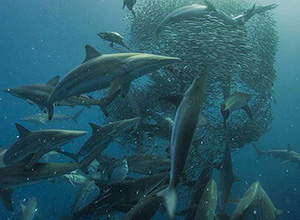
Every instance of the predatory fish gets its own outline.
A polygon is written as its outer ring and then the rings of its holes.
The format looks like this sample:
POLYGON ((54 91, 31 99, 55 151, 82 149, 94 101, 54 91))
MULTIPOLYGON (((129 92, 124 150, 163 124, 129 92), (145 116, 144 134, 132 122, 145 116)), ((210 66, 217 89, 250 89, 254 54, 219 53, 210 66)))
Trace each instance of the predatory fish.
POLYGON ((37 202, 35 197, 31 197, 27 199, 26 198, 25 202, 21 203, 20 205, 21 209, 21 213, 20 220, 33 220, 37 212, 37 202))
POLYGON ((217 186, 214 180, 210 180, 210 181, 206 186, 202 196, 199 202, 199 204, 197 209, 196 218, 194 219, 198 219, 213 220, 215 217, 215 212, 217 204, 217 186))
POLYGON ((243 197, 239 202, 236 207, 230 219, 231 220, 246 220, 254 216, 256 217, 256 219, 273 220, 275 220, 278 215, 284 213, 280 210, 275 208, 272 202, 267 194, 262 187, 260 182, 254 182, 245 193, 243 197), (257 218, 257 214, 261 218, 257 218))
POLYGON ((101 90, 107 88, 116 81, 119 86, 114 85, 113 87, 115 91, 110 92, 112 97, 116 96, 112 94, 121 92, 123 97, 127 95, 132 81, 150 72, 157 70, 166 65, 179 61, 179 58, 162 56, 153 54, 133 53, 101 54, 89 45, 86 45, 86 57, 83 63, 72 70, 58 83, 52 92, 48 100, 47 106, 49 119, 50 121, 54 112, 54 104, 71 96, 78 96, 82 94, 101 90))
POLYGON ((73 171, 79 169, 83 170, 85 172, 90 163, 94 161, 101 151, 97 150, 89 155, 85 158, 79 163, 37 163, 33 169, 24 171, 24 164, 21 163, 10 166, 0 168, 0 196, 3 201, 5 205, 9 210, 13 210, 12 197, 13 189, 20 187, 31 185, 42 182, 48 181, 64 175, 73 171))
POLYGON ((92 128, 92 134, 89 138, 81 148, 77 154, 78 157, 83 156, 84 156, 98 148, 102 148, 102 151, 106 149, 106 148, 109 144, 111 142, 117 137, 118 137, 126 132, 130 132, 135 130, 139 122, 140 118, 138 116, 137 118, 127 119, 110 123, 101 127, 92 123, 89 123, 92 128))
POLYGON ((252 114, 250 109, 248 105, 248 103, 251 98, 251 97, 249 94, 240 92, 234 92, 234 93, 224 100, 224 101, 221 106, 221 114, 223 115, 224 121, 223 123, 225 128, 226 128, 226 122, 231 112, 239 109, 243 109, 248 114, 249 118, 252 118, 252 114))
POLYGON ((202 196, 206 188, 206 187, 211 179, 212 175, 212 167, 209 165, 205 165, 207 166, 204 166, 194 186, 193 187, 192 191, 190 194, 191 196, 189 204, 189 207, 186 214, 185 220, 194 220, 196 215, 197 209, 192 207, 197 207, 202 196))
POLYGON ((232 160, 230 150, 228 146, 226 146, 221 164, 220 163, 219 174, 220 196, 219 195, 220 200, 220 215, 228 217, 227 216, 225 209, 227 205, 228 200, 231 194, 232 186, 234 182, 239 182, 240 180, 236 177, 234 176, 232 164, 232 160))
POLYGON ((171 140, 171 164, 170 181, 169 185, 167 189, 156 195, 164 197, 166 207, 170 218, 173 219, 177 201, 176 188, 179 182, 185 166, 189 151, 197 124, 198 120, 201 110, 204 97, 205 84, 205 80, 201 80, 197 77, 189 88, 185 93, 184 96, 177 110, 175 117, 171 140))
POLYGON ((87 134, 87 131, 59 130, 45 130, 31 131, 27 129, 19 124, 16 124, 16 127, 19 132, 19 139, 10 147, 8 149, 4 154, 3 161, 5 165, 11 165, 20 162, 24 159, 33 154, 33 155, 28 164, 26 165, 26 169, 30 169, 47 153, 54 150, 61 152, 59 153, 63 153, 59 148, 77 138, 87 134))
MULTIPOLYGON (((50 121, 48 121, 48 115, 45 113, 40 113, 38 114, 32 115, 21 119, 21 121, 32 123, 34 123, 37 127, 41 124, 47 125, 50 121)), ((84 109, 85 108, 83 108, 73 115, 63 114, 55 114, 51 121, 51 122, 55 122, 59 123, 62 121, 66 120, 70 120, 70 119, 77 123, 77 120, 80 115, 84 109)))
MULTIPOLYGON (((42 110, 44 110, 48 102, 48 99, 51 93, 58 82, 59 78, 59 76, 55 76, 45 84, 37 84, 21 86, 10 88, 4 90, 2 91, 7 92, 19 98, 26 100, 30 105, 36 104, 42 110)), ((60 102, 56 102, 55 105, 60 106, 68 106, 73 107, 77 105, 85 106, 89 108, 94 105, 99 106, 99 107, 103 105, 102 101, 96 100, 87 96, 72 96, 65 100, 61 100, 60 102)))
POLYGON ((118 44, 124 47, 129 50, 131 49, 124 43, 123 38, 119 33, 115 32, 102 32, 97 34, 97 35, 103 39, 111 42, 110 47, 113 47, 114 43, 118 44))
POLYGON ((288 146, 287 150, 271 150, 261 151, 254 143, 253 146, 259 157, 262 155, 272 156, 276 159, 280 159, 285 160, 280 164, 284 164, 290 162, 297 163, 300 170, 300 154, 294 151, 293 151, 292 147, 288 144, 288 146))

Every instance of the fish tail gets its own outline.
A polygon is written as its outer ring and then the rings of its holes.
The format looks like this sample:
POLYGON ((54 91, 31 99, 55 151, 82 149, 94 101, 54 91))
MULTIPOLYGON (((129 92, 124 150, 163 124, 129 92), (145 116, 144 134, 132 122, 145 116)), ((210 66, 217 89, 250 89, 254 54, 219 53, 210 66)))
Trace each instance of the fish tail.
POLYGON ((83 112, 84 108, 82 108, 82 109, 78 111, 78 112, 73 115, 72 120, 76 123, 77 123, 77 119, 82 112, 83 112))
POLYGON ((255 150, 258 155, 258 160, 259 158, 263 153, 254 143, 252 144, 255 150))
POLYGON ((103 148, 99 148, 99 149, 92 152, 87 156, 79 163, 79 167, 84 173, 88 173, 88 170, 87 169, 90 164, 96 159, 103 150, 101 149, 103 148))
POLYGON ((169 187, 162 191, 156 194, 158 195, 155 196, 162 197, 163 197, 165 206, 167 210, 169 218, 170 219, 174 219, 175 212, 177 200, 177 196, 176 189, 172 187, 169 186, 169 187))

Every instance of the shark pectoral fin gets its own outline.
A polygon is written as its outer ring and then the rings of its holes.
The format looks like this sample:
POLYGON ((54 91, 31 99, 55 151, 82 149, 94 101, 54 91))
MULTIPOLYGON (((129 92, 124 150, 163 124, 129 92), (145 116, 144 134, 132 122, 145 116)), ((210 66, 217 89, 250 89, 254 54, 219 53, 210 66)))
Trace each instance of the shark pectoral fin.
POLYGON ((31 159, 27 165, 26 166, 26 170, 28 170, 32 169, 37 162, 47 153, 50 151, 47 149, 43 149, 33 155, 31 159))
POLYGON ((3 201, 4 205, 11 211, 13 211, 14 208, 13 207, 12 197, 13 189, 8 188, 6 189, 2 189, 0 192, 0 196, 3 201))
POLYGON ((59 80, 59 76, 57 74, 56 76, 52 78, 47 82, 46 81, 45 85, 52 86, 52 87, 56 86, 59 80))
POLYGON ((23 138, 31 134, 32 132, 23 126, 17 123, 15 123, 15 125, 19 133, 19 137, 22 138, 23 138))
POLYGON ((114 45, 114 43, 112 42, 108 45, 111 47, 115 46, 114 45))
POLYGON ((285 164, 291 161, 290 159, 282 162, 281 161, 281 165, 285 164))
POLYGON ((243 107, 241 108, 246 112, 250 119, 252 119, 252 114, 249 106, 247 105, 246 105, 243 107))
POLYGON ((86 52, 86 56, 83 62, 84 63, 93 58, 101 56, 102 54, 98 52, 98 51, 91 46, 90 45, 86 45, 85 48, 86 52))

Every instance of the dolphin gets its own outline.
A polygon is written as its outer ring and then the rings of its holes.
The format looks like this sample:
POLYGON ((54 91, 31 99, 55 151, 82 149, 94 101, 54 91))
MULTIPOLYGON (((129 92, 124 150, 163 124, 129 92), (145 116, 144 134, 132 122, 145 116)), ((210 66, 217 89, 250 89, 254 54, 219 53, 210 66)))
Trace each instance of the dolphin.
MULTIPOLYGON (((3 91, 13 95, 14 96, 25 100, 31 105, 35 104, 36 105, 42 110, 44 110, 48 102, 48 99, 51 93, 58 82, 60 76, 56 76, 54 77, 44 84, 37 84, 21 86, 5 89, 1 91, 3 91)), ((60 102, 56 102, 55 105, 60 106, 68 106, 73 107, 77 105, 85 106, 86 107, 90 108, 90 107, 95 105, 97 106, 102 107, 103 103, 90 97, 81 95, 83 96, 78 97, 74 96, 69 97, 67 100, 61 100, 60 102)))
POLYGON ((114 43, 118 44, 124 47, 129 50, 131 49, 124 43, 123 38, 119 33, 115 32, 111 32, 107 31, 108 32, 102 32, 97 34, 98 36, 107 41, 109 41, 112 43, 108 46, 113 47, 114 43))
POLYGON ((165 26, 171 23, 175 23, 185 20, 193 18, 202 17, 207 14, 211 12, 216 10, 211 4, 207 5, 192 4, 192 5, 182 7, 178 9, 177 9, 166 16, 159 24, 156 29, 156 34, 159 34, 165 26))
POLYGON ((253 146, 259 157, 264 154, 265 155, 274 157, 276 159, 280 159, 285 160, 280 164, 284 164, 290 162, 297 163, 300 170, 300 154, 294 151, 293 151, 292 147, 288 144, 287 150, 271 150, 261 151, 254 143, 253 146))
POLYGON ((204 97, 205 80, 201 80, 196 77, 192 84, 189 88, 185 93, 180 105, 179 106, 176 113, 172 132, 171 141, 171 164, 170 181, 169 185, 167 189, 156 195, 164 197, 165 203, 168 213, 170 219, 173 219, 177 201, 176 188, 179 182, 185 166, 189 151, 197 124, 198 119, 200 114, 204 97))
POLYGON ((3 161, 5 165, 11 165, 20 162, 24 159, 33 154, 33 155, 26 166, 26 169, 31 169, 42 157, 42 156, 51 151, 54 150, 61 152, 60 147, 72 141, 77 138, 87 134, 87 131, 59 130, 45 130, 31 131, 27 129, 21 125, 16 123, 16 127, 19 132, 19 139, 11 146, 8 149, 4 154, 3 161))
MULTIPOLYGON (((34 123, 38 128, 40 124, 46 125, 51 121, 48 121, 48 115, 45 113, 40 113, 38 114, 37 114, 25 117, 20 120, 22 121, 32 123, 34 123)), ((55 122, 59 123, 65 120, 70 120, 70 119, 77 123, 77 120, 81 113, 83 112, 84 108, 83 108, 73 115, 63 114, 55 114, 51 122, 55 122)))
POLYGON ((106 148, 109 144, 111 142, 117 137, 118 137, 126 132, 131 132, 135 130, 139 122, 140 118, 138 116, 137 118, 127 119, 110 123, 101 127, 95 124, 91 123, 89 123, 92 129, 92 134, 81 148, 77 154, 78 157, 87 155, 88 153, 93 151, 98 148, 102 148, 102 151, 106 149, 106 148))
MULTIPOLYGON (((58 83, 48 99, 48 103, 47 105, 49 120, 52 118, 54 109, 54 104, 71 96, 78 96, 82 94, 101 90, 109 87, 116 79, 120 84, 120 89, 122 92, 122 96, 126 95, 129 89, 131 82, 132 81, 150 72, 157 70, 166 65, 179 61, 179 58, 162 56, 153 54, 133 53, 101 54, 92 47, 88 45, 85 46, 86 52, 86 57, 83 63, 72 70, 58 83)), ((119 90, 115 91, 119 93, 119 90)))
POLYGON ((90 163, 92 163, 101 152, 98 150, 85 157, 80 163, 36 163, 33 169, 29 170, 24 170, 24 164, 20 163, 0 168, 0 196, 3 201, 5 205, 9 210, 13 210, 12 198, 12 194, 14 189, 20 187, 31 185, 42 182, 49 181, 69 173, 75 170, 80 169, 85 172, 90 163))
POLYGON ((280 210, 275 208, 272 202, 267 194, 262 187, 260 182, 254 182, 245 193, 243 197, 239 202, 236 207, 230 219, 231 220, 245 220, 250 218, 254 216, 257 217, 256 215, 260 216, 262 217, 258 219, 271 220, 275 220, 278 215, 284 213, 280 210))
POLYGON ((166 25, 179 22, 183 20, 187 20, 200 18, 208 15, 213 16, 221 20, 225 25, 236 26, 243 25, 251 18, 256 14, 260 14, 273 9, 277 7, 277 5, 273 4, 265 6, 260 6, 256 7, 255 5, 250 9, 239 15, 233 17, 220 10, 216 9, 216 7, 212 4, 209 1, 205 0, 205 5, 194 4, 192 5, 182 7, 172 12, 165 17, 159 24, 156 30, 156 34, 159 34, 166 25))
POLYGON ((220 201, 220 216, 225 216, 225 218, 229 218, 228 217, 225 211, 226 205, 227 207, 228 200, 231 194, 232 186, 234 182, 239 182, 240 180, 236 177, 235 176, 233 172, 232 161, 230 150, 228 146, 226 146, 221 164, 220 163, 219 173, 220 197, 219 195, 220 201))
POLYGON ((217 186, 214 180, 212 178, 206 186, 202 196, 199 202, 195 219, 202 219, 211 220, 215 219, 215 212, 217 204, 217 186))
POLYGON ((225 128, 226 128, 226 122, 231 112, 236 110, 241 109, 245 110, 245 111, 249 117, 250 118, 252 118, 252 114, 250 109, 248 105, 248 103, 251 98, 251 97, 249 94, 241 92, 234 92, 234 93, 224 100, 221 106, 221 114, 223 115, 224 121, 223 123, 225 128))
POLYGON ((29 198, 24 201, 24 202, 20 204, 21 209, 21 213, 20 220, 33 220, 37 212, 37 202, 35 197, 29 197, 29 198))

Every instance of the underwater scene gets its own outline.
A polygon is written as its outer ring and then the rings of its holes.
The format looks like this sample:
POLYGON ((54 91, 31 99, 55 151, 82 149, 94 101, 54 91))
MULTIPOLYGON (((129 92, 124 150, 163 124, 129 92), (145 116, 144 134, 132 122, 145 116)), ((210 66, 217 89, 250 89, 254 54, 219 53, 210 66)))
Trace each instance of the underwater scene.
POLYGON ((0 0, 0 71, 2 79, 0 85, 0 220, 206 220, 300 220, 300 0, 29 0, 0 0))

